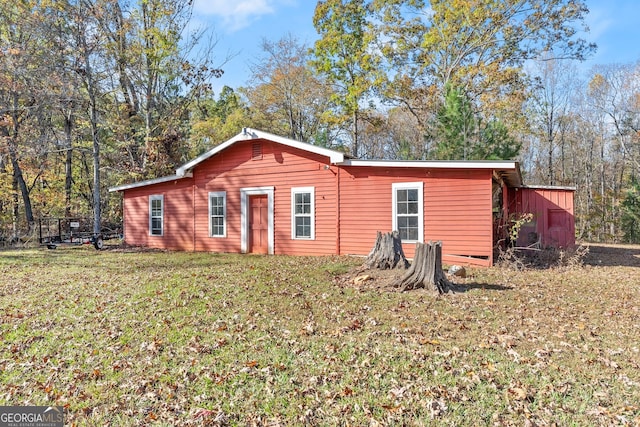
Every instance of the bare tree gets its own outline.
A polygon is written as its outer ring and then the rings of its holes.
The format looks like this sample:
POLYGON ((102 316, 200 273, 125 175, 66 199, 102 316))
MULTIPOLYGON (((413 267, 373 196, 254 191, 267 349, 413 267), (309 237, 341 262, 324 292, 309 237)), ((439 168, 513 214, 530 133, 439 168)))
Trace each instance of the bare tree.
MULTIPOLYGON (((250 86, 244 91, 251 106, 251 114, 253 119, 266 130, 302 141, 321 143, 323 133, 327 128, 323 126, 323 114, 329 109, 330 99, 329 87, 322 79, 314 75, 308 65, 310 59, 308 46, 300 42, 295 36, 289 34, 275 42, 263 39, 261 45, 263 56, 251 65, 250 86)), ((324 145, 331 145, 330 139, 324 145)))
POLYGON ((47 150, 43 145, 43 114, 53 89, 50 84, 55 81, 54 74, 48 64, 51 59, 46 37, 48 30, 46 17, 48 12, 47 8, 30 2, 9 3, 5 2, 0 5, 0 43, 3 47, 0 53, 0 130, 2 150, 8 157, 8 162, 1 162, 11 166, 14 195, 13 202, 14 235, 17 235, 17 225, 21 199, 27 230, 31 230, 35 221, 31 197, 31 192, 42 171, 42 166, 36 166, 34 174, 27 178, 24 168, 26 163, 37 163, 43 160, 42 153, 47 150))
POLYGON ((539 136, 541 142, 536 150, 540 156, 545 153, 546 161, 539 160, 541 164, 546 164, 546 178, 544 182, 549 185, 557 185, 558 175, 564 168, 564 141, 566 118, 569 114, 571 98, 578 84, 576 80, 577 72, 573 63, 567 60, 555 59, 551 53, 546 53, 534 64, 532 76, 535 82, 533 94, 530 104, 530 109, 533 113, 532 120, 535 134, 539 136), (557 162, 558 150, 561 162, 557 162), (560 163, 560 168, 556 167, 560 163))

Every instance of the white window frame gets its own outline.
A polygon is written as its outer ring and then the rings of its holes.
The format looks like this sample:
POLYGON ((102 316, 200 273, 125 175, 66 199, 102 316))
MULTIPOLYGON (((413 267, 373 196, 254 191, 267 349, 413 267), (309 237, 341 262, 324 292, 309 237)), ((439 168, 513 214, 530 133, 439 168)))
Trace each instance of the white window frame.
POLYGON ((295 187, 291 189, 291 238, 294 240, 315 240, 315 187, 295 187), (310 194, 310 214, 296 214, 295 207, 295 198, 297 194, 310 194), (310 236, 296 236, 296 217, 310 217, 310 236))
POLYGON ((209 236, 215 238, 227 238, 227 202, 226 191, 217 191, 215 192, 209 192, 208 201, 209 199, 209 236), (223 230, 222 234, 214 234, 213 232, 214 228, 212 222, 213 216, 213 212, 212 199, 214 198, 221 197, 223 200, 223 212, 222 216, 223 222, 223 230))
POLYGON ((424 195, 423 197, 424 189, 423 182, 408 182, 406 183, 392 183, 392 230, 396 230, 399 231, 398 227, 397 194, 398 190, 409 190, 413 189, 418 191, 418 214, 404 215, 403 216, 418 216, 418 240, 402 240, 406 242, 417 242, 424 243, 424 195))
POLYGON ((162 237, 164 234, 164 209, 165 205, 164 200, 164 195, 149 195, 149 235, 156 237, 162 237), (160 234, 153 234, 153 218, 158 218, 153 216, 153 202, 159 200, 161 203, 161 210, 159 218, 161 223, 160 230, 160 234))

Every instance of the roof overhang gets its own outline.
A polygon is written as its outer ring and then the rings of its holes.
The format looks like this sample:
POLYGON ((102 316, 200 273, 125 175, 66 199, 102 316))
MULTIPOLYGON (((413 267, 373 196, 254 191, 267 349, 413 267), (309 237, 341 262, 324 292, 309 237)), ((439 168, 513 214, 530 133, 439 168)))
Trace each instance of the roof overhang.
POLYGON ((518 188, 523 186, 523 181, 520 169, 518 162, 511 162, 516 164, 514 169, 507 168, 503 169, 498 168, 494 169, 495 173, 499 176, 506 185, 511 188, 518 188))
POLYGON ((109 188, 108 191, 111 192, 116 192, 157 184, 173 181, 185 178, 193 177, 191 173, 187 173, 183 175, 174 175, 157 178, 118 186, 109 188))
POLYGON ((348 159, 338 165, 342 166, 365 167, 386 167, 409 168, 451 169, 477 169, 492 170, 510 187, 518 187, 522 186, 522 178, 518 162, 516 161, 504 161, 500 160, 492 161, 436 161, 397 161, 375 160, 355 160, 348 159))

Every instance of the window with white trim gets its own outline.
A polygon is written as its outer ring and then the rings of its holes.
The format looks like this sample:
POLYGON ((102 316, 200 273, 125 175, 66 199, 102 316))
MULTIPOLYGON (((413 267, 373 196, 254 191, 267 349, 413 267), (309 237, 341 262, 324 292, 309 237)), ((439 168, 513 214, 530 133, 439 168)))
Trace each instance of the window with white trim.
POLYGON ((222 191, 218 192, 209 192, 209 213, 210 219, 209 224, 211 237, 226 237, 226 191, 222 191))
POLYGON ((315 213, 315 202, 314 204, 315 194, 314 187, 302 187, 298 188, 292 188, 291 192, 292 208, 292 239, 306 239, 313 240, 315 237, 314 233, 315 213))
POLYGON ((398 231, 402 240, 412 242, 423 242, 423 225, 424 221, 423 214, 423 182, 416 182, 414 183, 400 183, 392 184, 393 200, 393 229, 398 231))
POLYGON ((164 195, 151 195, 149 198, 149 227, 150 235, 155 236, 163 236, 164 212, 164 195))

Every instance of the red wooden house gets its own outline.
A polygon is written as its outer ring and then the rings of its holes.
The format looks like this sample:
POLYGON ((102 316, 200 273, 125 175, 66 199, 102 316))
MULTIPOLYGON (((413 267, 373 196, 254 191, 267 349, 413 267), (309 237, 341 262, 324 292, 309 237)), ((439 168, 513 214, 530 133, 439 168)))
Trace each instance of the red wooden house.
POLYGON ((527 210, 523 200, 549 200, 539 205, 545 220, 536 222, 540 235, 552 236, 548 242, 563 245, 573 242, 573 193, 568 189, 535 191, 536 198, 521 198, 532 189, 523 186, 518 163, 513 161, 377 161, 353 159, 343 153, 251 129, 244 129, 241 133, 177 169, 175 175, 114 187, 109 190, 123 192, 123 214, 125 243, 174 250, 303 255, 368 254, 374 244, 377 231, 400 230, 406 255, 412 258, 416 242, 443 241, 443 262, 492 265, 493 251, 507 217, 527 210))

